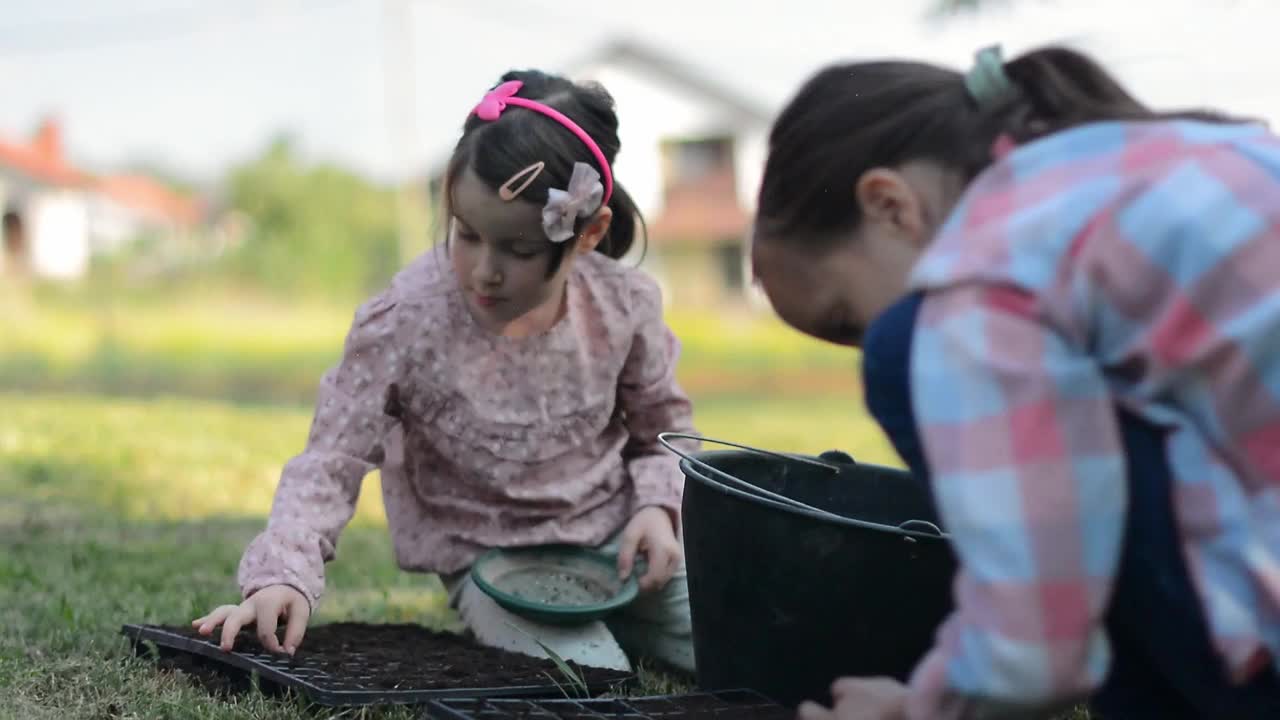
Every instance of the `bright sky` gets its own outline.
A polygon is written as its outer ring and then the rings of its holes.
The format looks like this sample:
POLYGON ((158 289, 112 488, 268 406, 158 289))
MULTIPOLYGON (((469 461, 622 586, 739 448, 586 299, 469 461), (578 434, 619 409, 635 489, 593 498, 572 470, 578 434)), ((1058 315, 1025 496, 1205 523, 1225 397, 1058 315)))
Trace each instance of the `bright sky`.
POLYGON ((72 157, 93 168, 107 168, 138 160, 153 161, 199 179, 213 179, 231 163, 255 154, 276 131, 293 132, 312 156, 336 160, 377 178, 392 178, 420 168, 452 144, 464 115, 488 86, 509 66, 557 68, 621 33, 659 49, 776 109, 808 74, 829 61, 862 57, 916 57, 963 67, 980 46, 1002 41, 1008 54, 1048 41, 1068 41, 1108 62, 1138 96, 1157 106, 1204 104, 1280 122, 1280 54, 1276 47, 1280 3, 1275 0, 992 0, 992 9, 938 23, 927 19, 925 0, 404 0, 413 20, 392 27, 411 33, 414 43, 415 138, 408 151, 397 151, 388 121, 383 64, 396 35, 386 35, 386 0, 9 0, 0 19, 0 136, 26 135, 46 112, 60 116, 72 157))

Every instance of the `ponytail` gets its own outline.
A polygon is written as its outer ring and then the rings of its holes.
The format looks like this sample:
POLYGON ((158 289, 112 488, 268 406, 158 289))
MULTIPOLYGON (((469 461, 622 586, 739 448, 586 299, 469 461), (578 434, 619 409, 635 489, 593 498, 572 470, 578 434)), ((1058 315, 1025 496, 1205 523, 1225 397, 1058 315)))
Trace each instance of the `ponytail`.
POLYGON ((1150 109, 1132 95, 1098 63, 1082 53, 1062 47, 1049 47, 1025 54, 1006 64, 1004 69, 1017 91, 1011 98, 1012 107, 1006 109, 1001 128, 1020 143, 1087 123, 1106 121, 1150 121, 1184 119, 1221 123, 1238 121, 1216 112, 1203 110, 1160 112, 1150 109))

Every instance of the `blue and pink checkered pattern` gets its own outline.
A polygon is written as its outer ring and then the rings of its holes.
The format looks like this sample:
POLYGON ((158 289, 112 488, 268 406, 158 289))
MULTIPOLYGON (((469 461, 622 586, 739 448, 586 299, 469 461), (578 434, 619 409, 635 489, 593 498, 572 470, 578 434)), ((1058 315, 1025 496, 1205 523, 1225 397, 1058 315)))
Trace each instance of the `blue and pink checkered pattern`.
POLYGON ((1175 509, 1185 554, 1226 672, 1242 681, 1280 655, 1280 140, 1260 126, 1177 122, 1092 124, 1054 135, 1015 150, 976 179, 913 272, 912 287, 927 292, 911 351, 912 402, 941 513, 963 563, 956 585, 957 608, 912 680, 911 718, 965 718, 975 699, 1043 704, 1085 696, 1103 683, 1111 657, 1102 624, 1117 566, 1127 502, 1126 471, 1114 411, 1118 404, 1169 430, 1167 448, 1175 477, 1175 509))

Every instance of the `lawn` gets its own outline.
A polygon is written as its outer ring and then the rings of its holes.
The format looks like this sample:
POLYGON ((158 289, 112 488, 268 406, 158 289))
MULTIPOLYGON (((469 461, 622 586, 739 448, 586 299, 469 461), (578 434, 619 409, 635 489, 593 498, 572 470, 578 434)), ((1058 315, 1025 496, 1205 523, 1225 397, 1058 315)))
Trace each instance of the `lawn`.
MULTIPOLYGON (((296 404, 311 403, 317 377, 337 359, 356 303, 290 303, 246 291, 186 292, 160 297, 140 291, 122 292, 118 297, 47 292, 37 296, 0 289, 0 388, 31 390, 74 390, 138 395, 174 393, 215 399, 296 404)), ((748 391, 755 395, 765 380, 773 393, 786 391, 825 396, 834 393, 854 400, 847 411, 858 412, 857 353, 807 339, 766 315, 683 310, 668 312, 668 321, 682 342, 681 379, 699 396, 748 391)))
MULTIPOLYGON (((281 463, 303 445, 310 412, 305 406, 247 405, 186 397, 129 398, 98 395, 6 392, 0 394, 0 585, 0 718, 314 718, 301 705, 249 695, 227 702, 211 699, 184 678, 157 672, 151 663, 133 658, 117 633, 122 622, 179 622, 236 597, 233 578, 240 551, 262 525, 281 463)), ((393 562, 374 475, 366 480, 355 519, 342 538, 336 560, 329 567, 329 592, 319 609, 317 620, 416 621, 440 627, 457 627, 434 578, 399 572, 393 562)), ((770 447, 814 452, 837 446, 867 458, 892 459, 882 440, 848 395, 754 397, 722 392, 700 402, 696 421, 703 432, 770 447)))

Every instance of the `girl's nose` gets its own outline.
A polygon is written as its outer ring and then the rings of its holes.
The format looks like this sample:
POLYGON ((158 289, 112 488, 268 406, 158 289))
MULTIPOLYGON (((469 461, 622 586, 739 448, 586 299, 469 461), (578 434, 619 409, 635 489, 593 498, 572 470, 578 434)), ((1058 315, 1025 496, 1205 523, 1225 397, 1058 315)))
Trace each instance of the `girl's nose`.
POLYGON ((476 265, 475 278, 478 283, 488 287, 493 287, 500 286, 503 280, 503 276, 501 270, 490 253, 486 253, 476 265))

